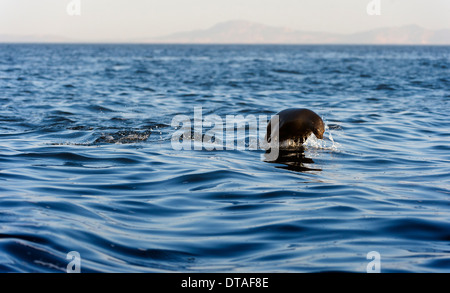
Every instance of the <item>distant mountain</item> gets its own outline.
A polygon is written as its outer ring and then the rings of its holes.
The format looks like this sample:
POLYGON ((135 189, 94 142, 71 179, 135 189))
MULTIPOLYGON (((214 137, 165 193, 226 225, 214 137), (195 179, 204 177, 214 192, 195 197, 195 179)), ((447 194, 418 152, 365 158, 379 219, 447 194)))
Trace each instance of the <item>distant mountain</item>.
POLYGON ((158 43, 216 43, 221 44, 226 43, 249 44, 257 43, 276 44, 450 44, 450 30, 431 30, 412 25, 394 28, 383 28, 352 34, 338 34, 319 32, 312 32, 289 29, 289 28, 274 27, 246 21, 239 20, 220 23, 208 29, 177 33, 161 37, 143 40, 143 42, 158 43))
POLYGON ((61 37, 49 35, 31 36, 0 35, 0 42, 21 42, 68 43, 78 42, 99 43, 178 43, 184 44, 189 43, 209 44, 207 43, 226 44, 429 44, 450 45, 450 29, 436 30, 430 30, 414 25, 390 28, 382 28, 351 34, 338 34, 322 32, 311 32, 280 27, 269 26, 257 23, 239 20, 220 23, 208 29, 183 32, 153 38, 109 40, 77 40, 61 37))
POLYGON ((238 20, 220 23, 206 30, 198 30, 186 32, 182 32, 160 37, 144 40, 148 42, 175 43, 217 43, 221 44, 226 43, 251 44, 265 43, 272 44, 300 44, 323 43, 333 43, 339 40, 341 36, 336 34, 317 32, 312 32, 300 31, 287 28, 274 27, 246 21, 238 20))

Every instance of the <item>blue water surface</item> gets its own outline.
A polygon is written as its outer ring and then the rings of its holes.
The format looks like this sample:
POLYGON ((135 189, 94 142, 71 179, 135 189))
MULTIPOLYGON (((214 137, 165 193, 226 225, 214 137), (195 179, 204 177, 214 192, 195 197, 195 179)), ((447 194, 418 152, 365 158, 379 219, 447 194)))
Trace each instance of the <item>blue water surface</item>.
MULTIPOLYGON (((68 251, 78 251, 81 257, 81 272, 320 272, 329 271, 366 272, 369 252, 376 251, 380 255, 381 272, 450 272, 450 46, 360 46, 178 45, 0 44, 0 272, 66 272, 68 251), (225 120, 226 115, 272 115, 288 107, 308 108, 320 114, 327 126, 323 142, 310 137, 303 152, 287 162, 266 162, 263 150, 238 149, 212 150, 174 150, 170 139, 176 130, 171 124, 176 114, 193 118, 195 107, 202 107, 203 117, 214 114, 225 120)), ((250 133, 243 140, 249 141, 250 133)))

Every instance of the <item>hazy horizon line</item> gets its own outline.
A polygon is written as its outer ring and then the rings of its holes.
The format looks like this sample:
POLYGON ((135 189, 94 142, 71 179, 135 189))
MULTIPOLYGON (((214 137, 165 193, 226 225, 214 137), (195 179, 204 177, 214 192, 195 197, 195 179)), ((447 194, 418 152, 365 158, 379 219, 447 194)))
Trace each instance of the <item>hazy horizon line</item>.
POLYGON ((355 42, 317 43, 265 42, 218 42, 180 42, 162 41, 162 39, 177 35, 199 32, 205 32, 221 25, 241 22, 271 29, 280 29, 291 30, 292 32, 316 34, 324 34, 342 37, 368 33, 381 30, 388 30, 413 27, 432 32, 447 31, 450 33, 450 28, 430 29, 414 23, 397 26, 381 26, 377 28, 362 30, 358 32, 348 33, 335 33, 327 31, 314 31, 294 29, 286 26, 275 26, 257 22, 240 19, 234 19, 220 22, 206 28, 190 30, 180 31, 163 35, 144 37, 136 37, 128 39, 121 38, 113 39, 76 39, 61 35, 53 34, 0 34, 0 43, 20 44, 24 43, 37 44, 119 44, 146 44, 165 45, 169 44, 188 45, 276 45, 382 45, 391 45, 400 46, 402 45, 445 46, 450 44, 404 43, 373 43, 355 42))

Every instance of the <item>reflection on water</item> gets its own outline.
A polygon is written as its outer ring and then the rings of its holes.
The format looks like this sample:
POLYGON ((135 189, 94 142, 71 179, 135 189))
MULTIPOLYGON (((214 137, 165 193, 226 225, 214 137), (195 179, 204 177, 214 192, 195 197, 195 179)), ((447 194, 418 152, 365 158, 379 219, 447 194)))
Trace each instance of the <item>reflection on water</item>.
POLYGON ((279 150, 279 154, 276 160, 272 161, 269 158, 265 161, 272 163, 278 163, 284 166, 277 166, 277 168, 287 169, 293 171, 299 172, 312 171, 321 171, 321 169, 313 168, 314 161, 310 158, 306 157, 304 147, 300 147, 294 150, 279 150))

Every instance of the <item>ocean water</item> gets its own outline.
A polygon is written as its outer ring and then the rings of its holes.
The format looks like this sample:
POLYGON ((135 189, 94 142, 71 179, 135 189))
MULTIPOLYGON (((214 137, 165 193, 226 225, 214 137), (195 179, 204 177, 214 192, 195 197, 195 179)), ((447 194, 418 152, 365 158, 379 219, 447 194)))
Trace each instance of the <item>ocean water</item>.
MULTIPOLYGON (((380 272, 450 272, 450 46, 362 46, 88 45, 0 44, 0 272, 66 272, 69 251, 77 251, 81 258, 81 272, 365 272, 373 259, 367 257, 370 251, 378 252, 380 272), (204 118, 214 114, 225 121, 226 115, 271 116, 286 108, 308 108, 319 114, 327 125, 324 140, 309 137, 304 149, 283 160, 268 163, 263 149, 253 150, 248 147, 219 150, 174 149, 171 139, 177 129, 171 122, 179 114, 194 120, 194 111, 200 107, 204 118)), ((252 133, 246 132, 240 139, 249 142, 252 133)), ((200 143, 194 134, 192 146, 200 143)))

